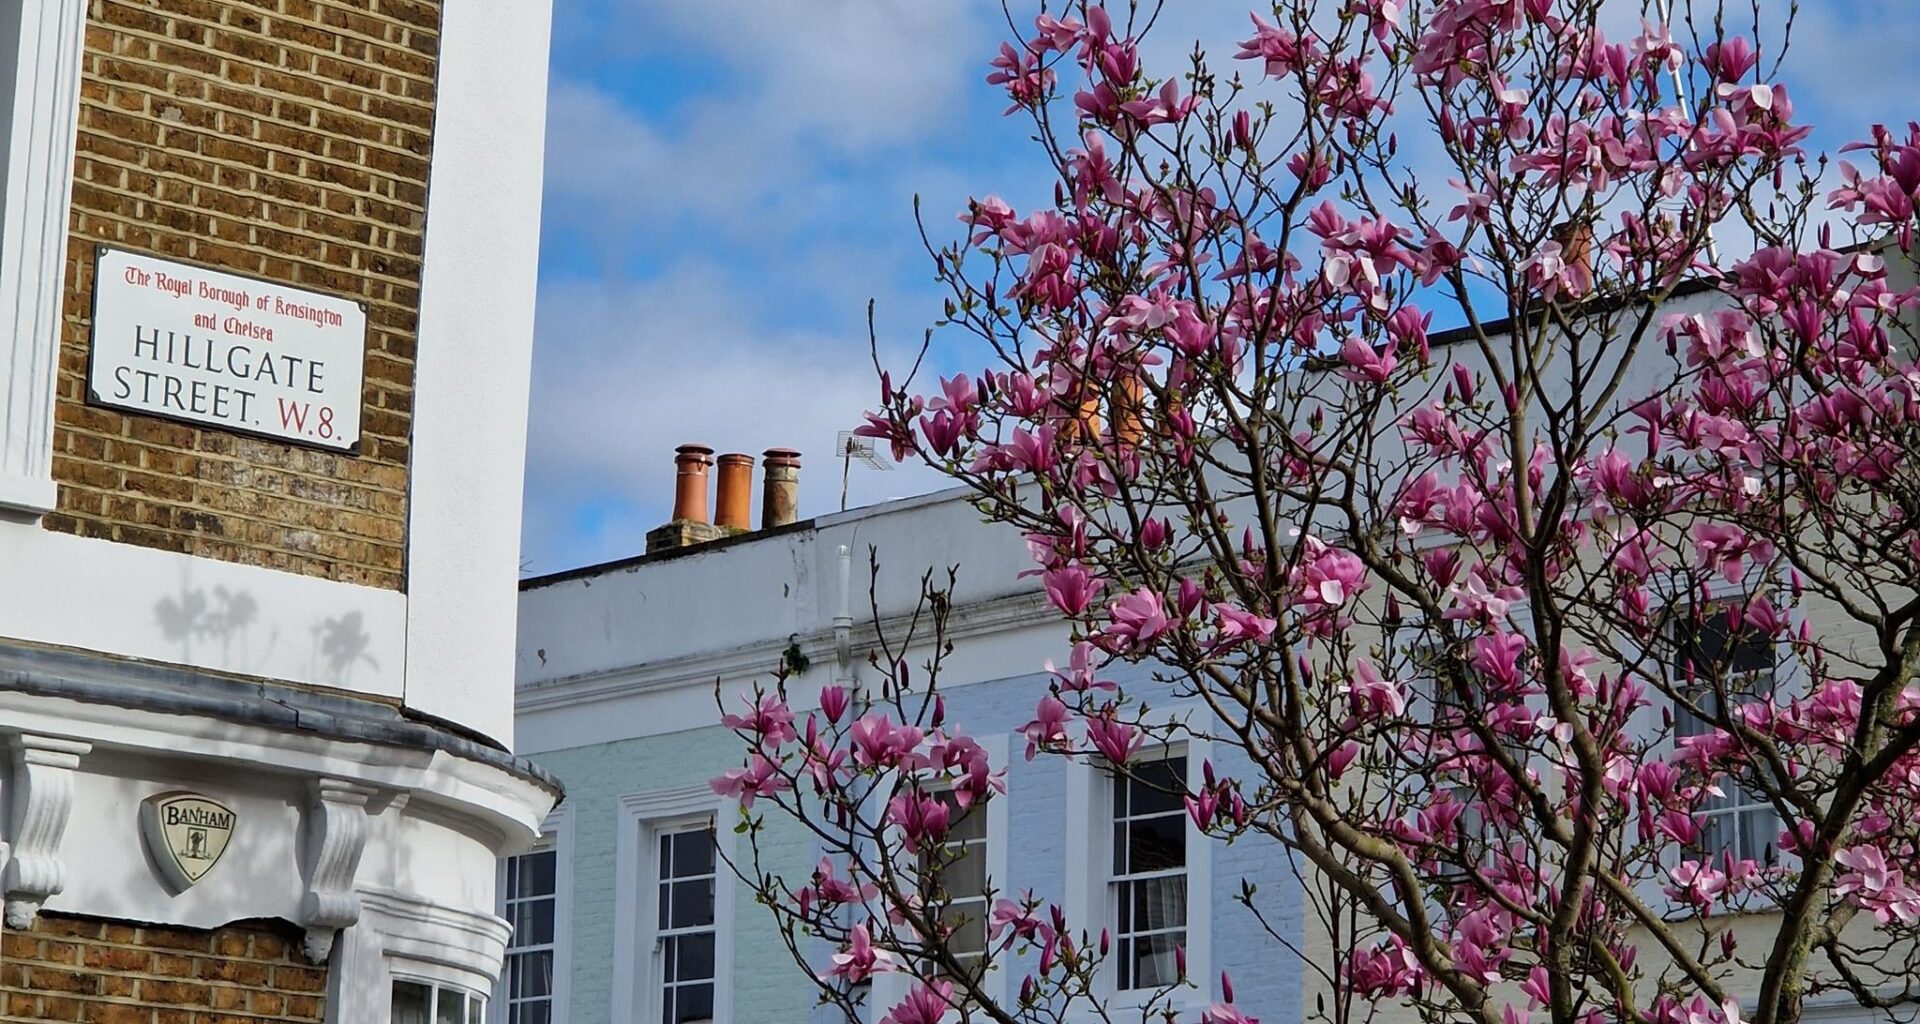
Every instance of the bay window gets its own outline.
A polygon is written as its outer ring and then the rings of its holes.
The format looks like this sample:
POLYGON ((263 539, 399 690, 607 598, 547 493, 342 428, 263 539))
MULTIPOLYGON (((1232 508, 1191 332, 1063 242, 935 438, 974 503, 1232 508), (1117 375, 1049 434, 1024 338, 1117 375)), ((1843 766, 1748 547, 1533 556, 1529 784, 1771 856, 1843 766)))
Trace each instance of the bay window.
POLYGON ((390 1024, 484 1024, 485 998, 479 994, 455 987, 422 980, 396 979, 392 985, 390 1024))

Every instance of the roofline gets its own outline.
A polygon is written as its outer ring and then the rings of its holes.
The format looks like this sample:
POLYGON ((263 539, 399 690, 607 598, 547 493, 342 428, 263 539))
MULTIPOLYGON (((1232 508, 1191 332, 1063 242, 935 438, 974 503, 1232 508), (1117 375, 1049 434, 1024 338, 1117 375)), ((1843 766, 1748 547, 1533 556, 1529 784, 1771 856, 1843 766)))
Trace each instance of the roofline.
POLYGON ((920 494, 888 500, 822 515, 774 527, 728 535, 712 540, 524 578, 518 584, 522 593, 551 585, 589 578, 692 555, 718 551, 773 537, 826 528, 957 499, 973 490, 965 484, 920 494))
MULTIPOLYGON (((1429 345, 1436 347, 1451 345, 1473 340, 1483 335, 1493 336, 1511 333, 1517 318, 1510 316, 1480 324, 1477 328, 1470 324, 1444 330, 1429 335, 1429 345)), ((1644 294, 1617 294, 1597 297, 1575 304, 1570 313, 1577 317, 1623 308, 1643 298, 1644 294)), ((1715 289, 1715 282, 1705 277, 1695 277, 1678 282, 1667 295, 1668 300, 1686 297, 1715 289)), ((1536 307, 1524 316, 1539 311, 1536 307)))

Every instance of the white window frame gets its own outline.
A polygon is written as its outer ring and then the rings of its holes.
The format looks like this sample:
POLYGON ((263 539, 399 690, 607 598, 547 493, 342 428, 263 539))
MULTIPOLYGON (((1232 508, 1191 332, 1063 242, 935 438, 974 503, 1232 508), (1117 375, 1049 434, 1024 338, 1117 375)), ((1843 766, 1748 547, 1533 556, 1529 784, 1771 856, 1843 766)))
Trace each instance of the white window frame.
MULTIPOLYGON (((1750 566, 1746 574, 1733 582, 1717 577, 1702 595, 1686 587, 1685 580, 1671 573, 1657 575, 1646 584, 1653 598, 1649 613, 1663 617, 1675 602, 1700 598, 1711 604, 1735 600, 1748 594, 1756 580, 1749 579, 1755 571, 1750 566)), ((1652 751, 1665 759, 1675 754, 1675 730, 1665 728, 1663 736, 1662 714, 1677 711, 1665 694, 1650 686, 1650 701, 1636 712, 1629 727, 1642 739, 1659 739, 1652 751)), ((1688 911, 1688 906, 1666 895, 1667 871, 1679 865, 1683 851, 1675 844, 1661 852, 1660 872, 1640 880, 1634 887, 1639 898, 1650 908, 1666 913, 1688 911)), ((1775 695, 1782 696, 1803 692, 1809 683, 1801 663, 1790 657, 1788 644, 1779 644, 1780 657, 1776 658, 1775 695)), ((1785 585, 1776 579, 1767 585, 1766 592, 1785 618, 1789 635, 1800 628, 1805 619, 1804 610, 1794 601, 1785 585)), ((1649 654, 1625 637, 1620 641, 1622 652, 1649 654)), ((1796 858, 1782 850, 1777 852, 1778 862, 1791 865, 1796 858)))
POLYGON ((465 998, 483 1000, 482 1019, 491 1019, 493 1000, 490 993, 475 989, 459 980, 425 965, 409 961, 393 961, 388 980, 387 1012, 390 1016, 391 991, 395 987, 404 983, 427 987, 432 993, 428 1011, 429 1024, 437 1019, 438 1003, 443 992, 457 992, 465 998))
MULTIPOLYGON (((525 853, 552 852, 555 856, 555 884, 553 897, 555 901, 554 940, 551 950, 553 975, 550 998, 551 1024, 564 1024, 569 1019, 571 966, 571 908, 573 900, 571 804, 562 804, 542 823, 540 839, 525 853)), ((509 980, 507 962, 503 960, 500 980, 489 1000, 488 1019, 491 1024, 506 1024, 509 980)), ((505 881, 506 859, 499 861, 496 877, 496 912, 505 917, 506 886, 505 881)), ((508 957, 515 952, 509 937, 508 957)))
POLYGON ((731 1024, 734 977, 734 904, 738 883, 727 864, 735 859, 732 804, 717 797, 706 785, 696 787, 627 794, 619 798, 616 868, 614 974, 611 1013, 612 1024, 654 1024, 659 1014, 657 967, 654 946, 658 880, 655 876, 659 837, 663 832, 680 831, 697 819, 713 822, 717 857, 714 917, 715 947, 714 1024, 731 1024))
MULTIPOLYGON (((1008 793, 994 795, 986 804, 987 883, 996 895, 987 908, 990 915, 993 901, 1014 898, 1008 890, 1008 840, 1012 791, 1010 783, 1008 793)), ((877 1021, 906 997, 912 976, 904 972, 882 972, 872 977, 864 1008, 869 1021, 877 1021)), ((1008 957, 1003 955, 991 960, 979 987, 994 1001, 1004 1003, 1009 997, 1008 957)), ((999 773, 1007 771, 1009 740, 1007 734, 990 734, 974 737, 987 755, 989 771, 999 773)), ((949 1018, 957 1018, 957 1013, 949 1013, 949 1018)))
MULTIPOLYGON (((1754 799, 1742 789, 1741 794, 1750 798, 1747 803, 1703 807, 1696 813, 1702 822, 1703 834, 1719 817, 1734 821, 1734 836, 1739 835, 1741 818, 1748 815, 1764 816, 1763 825, 1770 825, 1774 836, 1772 842, 1774 863, 1778 864, 1784 856, 1777 843, 1780 821, 1778 813, 1770 802, 1754 799)), ((1779 694, 1788 681, 1789 658, 1783 657, 1782 645, 1775 643, 1770 689, 1773 694, 1779 694)), ((1703 601, 1709 609, 1722 609, 1746 596, 1738 586, 1711 589, 1703 601)), ((1669 743, 1675 750, 1683 737, 1701 733, 1682 733, 1683 716, 1690 715, 1676 701, 1671 705, 1673 728, 1669 743)), ((1678 621, 1670 618, 1666 624, 1671 633, 1663 639, 1673 646, 1676 657, 1679 653, 1679 636, 1671 631, 1678 621)), ((1702 852, 1708 860, 1718 861, 1727 848, 1709 849, 1703 847, 1702 852)), ((1765 851, 1736 851, 1744 859, 1751 859, 1764 865, 1766 861, 1752 854, 1765 851)), ((1683 668, 1677 663, 1665 665, 1665 670, 1677 679, 1683 668)), ((1739 782, 1723 779, 1720 785, 1739 788, 1739 782)), ((1704 729, 1713 728, 1711 721, 1699 720, 1698 725, 1704 729)), ((1663 611, 1677 607, 1670 601, 1662 605, 1663 611)))
POLYGON ((0 386, 0 508, 38 516, 54 508, 58 492, 52 476, 53 415, 63 317, 62 313, 86 7, 86 0, 17 0, 0 6, 0 144, 6 147, 0 166, 0 345, 5 349, 9 373, 0 386))
MULTIPOLYGON (((1086 856, 1067 858, 1065 910, 1070 926, 1097 931, 1114 923, 1109 901, 1112 857, 1112 777, 1105 767, 1077 757, 1068 764, 1066 821, 1067 835, 1087 837, 1086 856)), ((1193 986, 1174 989, 1158 1003, 1179 1013, 1203 1011, 1210 1002, 1213 879, 1212 875, 1213 843, 1188 817, 1184 818, 1187 838, 1187 912, 1186 973, 1193 986)), ((1203 735, 1188 735, 1173 743, 1144 747, 1135 757, 1142 760, 1176 750, 1187 758, 1186 783, 1191 791, 1204 785, 1204 766, 1210 757, 1212 742, 1203 735)), ((1110 1000, 1109 1007, 1128 1008, 1144 1005, 1156 989, 1118 990, 1116 965, 1110 957, 1100 968, 1097 990, 1110 1000)), ((1162 721, 1185 722, 1195 715, 1194 707, 1173 708, 1162 721)))
MULTIPOLYGON (((1477 833, 1478 840, 1485 847, 1478 865, 1483 871, 1494 866, 1496 857, 1492 823, 1484 818, 1476 805, 1478 795, 1470 784, 1459 783, 1446 787, 1454 801, 1463 803, 1463 812, 1457 827, 1464 832, 1477 833)), ((1416 716, 1424 716, 1429 726, 1439 709, 1439 679, 1436 673, 1422 672, 1401 681, 1409 706, 1416 716)), ((1404 618, 1398 628, 1416 631, 1416 638, 1396 645, 1397 649, 1418 657, 1442 658, 1446 653, 1431 635, 1417 635, 1429 627, 1423 616, 1409 615, 1404 618)), ((1503 625, 1525 635, 1532 644, 1531 630, 1524 628, 1526 604, 1514 601, 1503 625)), ((1530 705, 1544 712, 1543 698, 1529 699, 1530 705)), ((1387 644, 1396 644, 1391 629, 1386 638, 1387 644)))

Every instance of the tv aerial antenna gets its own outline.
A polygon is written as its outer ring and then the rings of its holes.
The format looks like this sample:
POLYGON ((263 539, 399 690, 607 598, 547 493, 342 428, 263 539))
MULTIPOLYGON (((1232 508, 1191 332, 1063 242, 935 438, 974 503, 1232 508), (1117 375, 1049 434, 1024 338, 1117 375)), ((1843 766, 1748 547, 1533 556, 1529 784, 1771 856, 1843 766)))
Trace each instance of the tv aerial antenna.
POLYGON ((891 471, 894 467, 891 463, 881 459, 876 453, 872 439, 858 436, 851 431, 839 431, 837 437, 837 446, 843 460, 843 473, 840 500, 840 511, 846 511, 851 467, 856 460, 865 467, 884 472, 891 471))

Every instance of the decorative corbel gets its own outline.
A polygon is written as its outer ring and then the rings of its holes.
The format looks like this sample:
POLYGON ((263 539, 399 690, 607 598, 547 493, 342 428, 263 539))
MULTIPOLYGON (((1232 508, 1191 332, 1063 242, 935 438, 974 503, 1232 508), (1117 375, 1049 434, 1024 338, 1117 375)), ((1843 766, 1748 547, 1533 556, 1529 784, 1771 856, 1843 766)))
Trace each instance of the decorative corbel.
POLYGON ((10 929, 27 930, 46 900, 64 890, 65 872, 59 849, 69 820, 73 799, 73 773, 81 756, 91 751, 91 743, 66 739, 24 734, 17 737, 13 751, 13 790, 10 821, 11 851, 0 884, 5 893, 5 922, 10 929))
POLYGON ((304 953, 314 964, 327 960, 338 931, 355 923, 361 914, 361 902, 353 886, 369 829, 366 806, 375 791, 367 787, 338 779, 319 779, 314 785, 305 821, 307 887, 302 902, 302 924, 305 929, 304 953))

